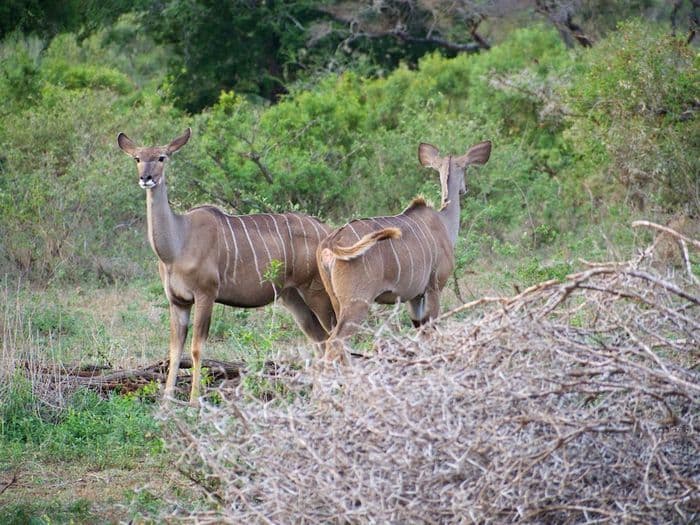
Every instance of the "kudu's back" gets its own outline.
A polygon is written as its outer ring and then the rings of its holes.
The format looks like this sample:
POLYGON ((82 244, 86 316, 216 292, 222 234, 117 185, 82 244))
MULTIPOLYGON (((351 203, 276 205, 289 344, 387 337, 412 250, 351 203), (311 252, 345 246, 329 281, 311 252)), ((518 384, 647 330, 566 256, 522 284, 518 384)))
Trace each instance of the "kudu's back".
MULTIPOLYGON (((219 290, 217 301, 231 306, 252 307, 268 304, 284 289, 301 287, 305 290, 316 282, 316 288, 321 285, 315 254, 319 244, 331 229, 313 217, 295 213, 238 215, 227 215, 215 207, 198 208, 213 216, 218 223, 216 248, 218 263, 219 290)), ((213 251, 214 246, 208 248, 213 251)))
POLYGON ((408 208, 398 215, 369 218, 355 220, 336 230, 319 245, 319 270, 336 309, 336 316, 343 301, 362 301, 392 304, 398 300, 408 301, 424 293, 426 289, 433 287, 443 287, 453 268, 454 260, 445 228, 434 209, 420 198, 414 200, 408 208), (343 247, 351 247, 374 234, 376 239, 370 239, 371 246, 359 247, 356 253, 343 253, 343 247))

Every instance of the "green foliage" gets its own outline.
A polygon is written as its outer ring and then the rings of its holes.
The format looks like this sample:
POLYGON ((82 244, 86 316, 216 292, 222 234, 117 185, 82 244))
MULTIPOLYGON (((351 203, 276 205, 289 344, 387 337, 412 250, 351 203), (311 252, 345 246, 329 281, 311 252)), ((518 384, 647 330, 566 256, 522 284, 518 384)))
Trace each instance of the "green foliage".
POLYGON ((165 504, 162 498, 144 488, 144 489, 129 491, 126 496, 129 502, 130 516, 133 523, 151 523, 152 518, 165 504))
POLYGON ((73 395, 64 409, 50 409, 36 398, 29 381, 19 373, 3 388, 0 406, 0 442, 5 446, 20 445, 23 454, 32 453, 43 455, 57 462, 89 457, 96 465, 128 465, 139 460, 144 453, 158 454, 162 446, 156 421, 152 417, 150 406, 142 402, 139 395, 122 396, 114 395, 105 400, 90 391, 79 390, 73 395))
MULTIPOLYGON (((224 93, 211 112, 202 115, 202 140, 187 155, 199 173, 212 175, 187 187, 188 194, 204 199, 216 198, 242 212, 293 207, 293 203, 314 214, 340 219, 355 215, 399 212, 416 193, 424 192, 437 197, 436 174, 420 168, 416 159, 417 143, 427 140, 436 144, 446 153, 462 153, 469 144, 489 137, 499 142, 501 156, 507 147, 518 152, 517 172, 509 171, 509 177, 533 177, 531 158, 557 147, 556 129, 540 129, 535 103, 525 99, 520 117, 516 109, 524 97, 520 94, 498 93, 489 86, 488 75, 516 69, 531 61, 534 54, 541 62, 542 75, 567 60, 565 51, 554 34, 540 30, 519 31, 501 52, 498 47, 487 54, 448 59, 436 54, 422 60, 417 71, 400 68, 385 79, 365 80, 351 73, 324 79, 313 90, 296 93, 270 108, 263 108, 233 93, 224 93), (504 144, 510 134, 527 129, 537 147, 533 153, 525 153, 525 147, 532 143, 504 144), (510 120, 495 115, 500 109, 510 120)), ((489 164, 483 171, 485 181, 493 171, 489 164)), ((510 192, 513 183, 507 182, 503 190, 510 192)))
MULTIPOLYGON (((484 53, 447 58, 437 53, 423 57, 416 68, 400 67, 383 78, 368 79, 351 72, 323 77, 310 89, 295 88, 273 106, 231 91, 222 92, 212 109, 187 118, 162 101, 154 89, 166 67, 165 52, 145 39, 137 15, 124 16, 111 28, 80 41, 73 35, 60 35, 42 52, 36 41, 14 37, 3 42, 4 70, 0 87, 7 103, 0 134, 0 224, 1 264, 40 279, 81 279, 95 275, 107 282, 140 274, 154 258, 144 239, 144 197, 135 183, 135 169, 114 145, 115 132, 124 130, 140 144, 164 143, 191 124, 195 137, 176 157, 168 176, 171 200, 178 211, 206 201, 238 213, 301 210, 338 223, 353 217, 398 213, 418 193, 435 202, 440 198, 436 172, 420 167, 415 156, 418 142, 432 142, 444 153, 462 154, 470 144, 488 138, 494 142, 494 152, 487 166, 467 172, 468 195, 463 201, 463 237, 456 256, 460 270, 488 253, 511 258, 557 247, 569 232, 601 227, 611 210, 608 199, 628 205, 642 199, 670 210, 694 208, 698 193, 698 121, 691 107, 697 90, 697 59, 684 45, 639 21, 625 25, 590 49, 568 52, 555 31, 537 25, 512 32, 501 44, 484 53), (127 61, 120 50, 125 45, 140 58, 127 61)), ((196 10, 205 8, 188 2, 169 5, 168 9, 196 10)), ((213 325, 214 337, 228 337, 229 327, 213 325)), ((158 284, 158 299, 166 301, 158 284)))
POLYGON ((282 272, 284 269, 284 263, 281 261, 273 258, 263 272, 263 281, 268 282, 272 284, 277 287, 280 286, 280 279, 283 277, 282 272))
POLYGON ((582 176, 592 176, 591 186, 599 193, 609 191, 611 181, 615 182, 625 198, 636 206, 658 205, 668 210, 686 207, 688 211, 697 212, 700 208, 700 157, 697 153, 700 146, 700 123, 695 110, 700 92, 700 56, 682 41, 640 21, 622 24, 620 30, 583 55, 576 80, 568 92, 568 102, 579 117, 572 118, 568 137, 573 143, 581 160, 578 167, 582 176))
POLYGON ((42 73, 48 83, 52 85, 61 86, 68 89, 79 89, 83 88, 111 90, 121 95, 128 94, 133 88, 127 76, 121 72, 107 66, 90 63, 85 63, 87 46, 79 46, 75 36, 71 34, 64 34, 57 37, 53 40, 43 56, 42 73))
POLYGON ((178 106, 193 112, 200 111, 217 100, 221 91, 231 89, 272 99, 286 91, 285 84, 292 79, 301 68, 307 36, 302 26, 321 14, 316 3, 305 0, 275 3, 254 3, 239 1, 215 1, 204 3, 191 0, 181 0, 176 2, 150 3, 142 20, 146 30, 160 42, 171 46, 174 51, 169 66, 168 92, 178 106))
POLYGON ((134 180, 134 172, 125 169, 123 156, 115 146, 116 133, 128 126, 146 136, 149 129, 162 137, 164 129, 181 129, 180 116, 154 97, 134 90, 134 84, 124 73, 108 65, 115 60, 115 44, 102 45, 103 36, 98 35, 79 44, 73 35, 62 35, 53 40, 45 52, 36 51, 40 47, 35 40, 12 38, 0 44, 0 55, 12 57, 0 65, 0 97, 5 100, 0 131, 0 267, 8 264, 33 278, 71 278, 97 276, 110 280, 135 274, 147 253, 142 231, 143 197, 134 180))
POLYGON ((19 33, 14 33, 5 40, 0 47, 0 92, 3 96, 3 100, 0 106, 0 116, 6 115, 14 108, 23 108, 35 101, 40 89, 40 57, 43 45, 41 40, 34 36, 24 37, 19 33))
POLYGON ((87 33, 112 22, 122 13, 132 10, 142 2, 131 0, 63 0, 59 2, 48 0, 4 0, 0 6, 0 39, 12 31, 22 31, 28 33, 38 33, 50 37, 60 32, 82 31, 87 33))
POLYGON ((556 262, 546 265, 536 258, 533 258, 517 268, 515 271, 515 276, 518 282, 525 286, 529 286, 540 282, 552 279, 561 281, 574 270, 569 263, 563 262, 556 262))
POLYGON ((31 318, 31 324, 27 328, 27 332, 36 332, 40 335, 45 337, 54 336, 69 336, 77 334, 80 330, 81 322, 77 315, 71 312, 66 312, 60 307, 54 304, 50 304, 39 310, 34 311, 28 318, 31 318))
POLYGON ((81 498, 69 503, 63 503, 56 501, 27 503, 29 502, 16 503, 4 506, 0 510, 0 523, 7 525, 49 525, 57 523, 93 523, 99 520, 98 516, 91 510, 91 501, 81 498))

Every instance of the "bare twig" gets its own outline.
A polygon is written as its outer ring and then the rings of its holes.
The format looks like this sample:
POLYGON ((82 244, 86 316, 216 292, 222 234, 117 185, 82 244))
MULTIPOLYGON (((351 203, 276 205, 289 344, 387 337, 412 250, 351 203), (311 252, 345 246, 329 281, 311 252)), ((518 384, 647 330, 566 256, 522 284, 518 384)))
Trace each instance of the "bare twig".
POLYGON ((0 494, 4 493, 6 490, 16 483, 18 479, 17 472, 13 472, 12 477, 11 479, 2 486, 0 486, 0 494))

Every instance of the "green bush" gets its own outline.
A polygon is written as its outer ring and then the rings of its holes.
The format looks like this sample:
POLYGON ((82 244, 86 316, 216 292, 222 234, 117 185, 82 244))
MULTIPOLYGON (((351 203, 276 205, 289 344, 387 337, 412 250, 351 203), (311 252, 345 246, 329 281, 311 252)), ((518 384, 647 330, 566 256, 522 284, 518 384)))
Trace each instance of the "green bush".
POLYGON ((700 94, 700 56, 682 40, 666 34, 665 30, 640 21, 622 23, 619 30, 582 55, 576 79, 567 93, 568 101, 577 117, 572 117, 568 138, 575 147, 578 158, 578 176, 589 178, 589 185, 599 194, 609 193, 611 188, 619 188, 616 195, 639 207, 654 205, 666 210, 683 209, 692 212, 700 211, 700 127, 695 108, 700 94))
POLYGON ((17 109, 30 105, 35 101, 40 89, 40 59, 43 43, 40 39, 34 36, 23 37, 20 33, 13 33, 0 46, 0 94, 2 94, 2 101, 0 105, 0 117, 9 114, 17 109))
MULTIPOLYGON (((537 28, 516 32, 508 42, 482 55, 463 55, 451 60, 436 54, 424 58, 415 72, 401 67, 383 79, 365 80, 351 73, 323 79, 313 90, 296 92, 274 106, 264 108, 232 93, 224 93, 211 112, 201 115, 201 141, 186 157, 204 178, 188 184, 184 192, 197 198, 215 198, 243 212, 299 206, 303 210, 340 221, 352 216, 399 212, 418 192, 438 196, 437 175, 421 168, 416 160, 419 141, 430 141, 447 153, 462 153, 471 143, 491 137, 502 152, 516 132, 528 134, 517 139, 520 153, 534 145, 534 149, 510 176, 534 176, 525 172, 542 151, 556 150, 558 129, 539 127, 537 102, 518 93, 500 92, 490 87, 490 76, 523 68, 536 57, 540 62, 537 75, 545 75, 569 59, 555 33, 537 28)), ((493 173, 489 165, 483 171, 493 173)))
POLYGON ((697 210, 700 134, 692 105, 697 97, 698 57, 682 43, 641 22, 630 22, 588 50, 566 51, 557 32, 539 25, 515 31, 486 53, 448 58, 436 54, 423 57, 415 71, 402 66, 381 79, 366 79, 354 73, 326 76, 307 89, 298 88, 273 106, 226 91, 211 110, 192 116, 183 115, 162 100, 155 85, 163 80, 163 52, 138 33, 138 20, 133 17, 123 17, 112 29, 79 41, 72 35, 59 35, 41 52, 34 41, 13 37, 0 46, 5 74, 0 79, 0 95, 10 102, 0 130, 0 265, 41 279, 130 278, 144 271, 154 258, 145 241, 144 193, 136 186, 134 165, 114 146, 116 133, 123 130, 142 145, 163 144, 192 124, 193 140, 177 156, 169 172, 170 198, 177 211, 208 202, 238 213, 300 209, 339 224, 353 217, 399 213, 417 193, 435 202, 440 198, 436 172, 420 167, 416 153, 419 142, 433 142, 442 152, 460 154, 472 143, 491 138, 495 148, 488 164, 467 174, 468 195, 463 201, 463 222, 468 239, 457 258, 463 266, 485 250, 508 246, 525 254, 555 247, 567 234, 605 225, 610 203, 651 203, 664 210, 697 210), (140 58, 132 64, 119 49, 129 41, 140 58))
POLYGON ((97 61, 104 59, 108 64, 114 52, 111 47, 101 48, 97 37, 78 43, 73 35, 62 35, 53 40, 44 53, 35 53, 33 41, 12 38, 0 44, 0 54, 5 55, 21 50, 3 65, 5 83, 0 80, 0 97, 15 101, 19 89, 28 89, 29 98, 13 105, 3 118, 0 134, 0 270, 16 269, 32 278, 49 279, 102 277, 108 280, 130 277, 140 272, 148 254, 143 231, 145 210, 143 194, 135 182, 135 171, 116 146, 116 132, 126 130, 135 135, 164 137, 185 128, 181 115, 150 95, 141 96, 124 74, 97 61))

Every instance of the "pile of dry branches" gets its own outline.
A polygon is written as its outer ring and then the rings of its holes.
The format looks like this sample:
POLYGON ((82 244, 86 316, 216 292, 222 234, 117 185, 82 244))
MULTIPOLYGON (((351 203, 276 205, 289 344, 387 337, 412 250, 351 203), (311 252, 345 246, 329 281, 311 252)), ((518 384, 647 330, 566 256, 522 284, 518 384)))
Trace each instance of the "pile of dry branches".
POLYGON ((171 444, 180 454, 180 468, 198 481, 216 503, 213 510, 193 514, 180 509, 171 514, 204 523, 315 523, 592 522, 689 522, 700 518, 700 291, 693 273, 657 274, 650 264, 651 248, 631 262, 592 265, 562 282, 547 281, 510 298, 484 298, 445 314, 429 334, 414 338, 382 337, 372 358, 354 360, 350 368, 329 373, 310 369, 278 377, 295 398, 263 401, 244 396, 241 389, 222 390, 222 404, 204 408, 195 427, 171 413, 171 444))

